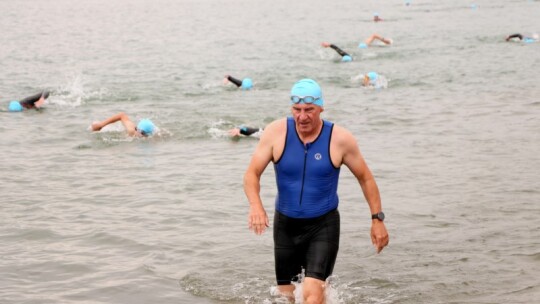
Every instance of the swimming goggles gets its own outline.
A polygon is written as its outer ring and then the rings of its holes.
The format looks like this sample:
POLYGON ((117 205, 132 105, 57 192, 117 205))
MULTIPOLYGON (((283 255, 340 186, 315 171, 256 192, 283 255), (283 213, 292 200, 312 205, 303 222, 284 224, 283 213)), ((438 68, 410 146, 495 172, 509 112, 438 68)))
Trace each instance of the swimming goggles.
POLYGON ((146 137, 150 135, 148 134, 146 134, 148 133, 144 131, 139 129, 136 127, 135 126, 135 131, 140 132, 141 135, 146 137))
POLYGON ((292 95, 291 98, 292 103, 296 104, 301 103, 311 104, 321 99, 320 97, 307 96, 299 97, 301 96, 292 95))

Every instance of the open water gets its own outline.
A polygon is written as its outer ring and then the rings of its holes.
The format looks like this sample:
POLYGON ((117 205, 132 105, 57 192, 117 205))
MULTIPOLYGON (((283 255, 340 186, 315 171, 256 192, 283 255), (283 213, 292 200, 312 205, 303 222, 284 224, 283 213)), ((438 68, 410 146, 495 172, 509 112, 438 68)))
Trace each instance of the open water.
MULTIPOLYGON (((328 303, 539 303, 540 284, 540 43, 504 42, 505 36, 518 32, 540 32, 540 1, 512 0, 414 0, 407 6, 406 1, 240 0, 0 0, 0 303, 269 303, 281 301, 275 297, 271 232, 258 237, 247 229, 248 206, 242 188, 242 178, 257 138, 230 139, 226 130, 240 124, 261 126, 288 114, 288 93, 294 81, 307 76, 320 82, 327 102, 324 117, 353 131, 380 187, 391 243, 379 256, 372 253, 369 236, 369 211, 356 181, 344 168, 339 189, 342 224, 341 247, 329 291, 328 303), (160 127, 159 135, 149 139, 127 139, 118 123, 96 134, 87 130, 89 124, 123 110, 134 120, 150 118, 160 127), (53 92, 42 112, 5 113, 8 101, 30 95, 47 88, 53 92), (350 79, 373 70, 388 79, 387 89, 364 89, 350 79), (358 44, 374 32, 395 40, 391 47, 356 48, 358 44), (254 79, 254 90, 244 91, 222 84, 224 74, 254 79), (319 47, 322 40, 334 43, 355 57, 353 62, 341 63, 334 50, 319 47), (375 24, 371 19, 376 11, 384 21, 375 24)), ((272 219, 275 188, 272 166, 262 176, 262 198, 272 219)))

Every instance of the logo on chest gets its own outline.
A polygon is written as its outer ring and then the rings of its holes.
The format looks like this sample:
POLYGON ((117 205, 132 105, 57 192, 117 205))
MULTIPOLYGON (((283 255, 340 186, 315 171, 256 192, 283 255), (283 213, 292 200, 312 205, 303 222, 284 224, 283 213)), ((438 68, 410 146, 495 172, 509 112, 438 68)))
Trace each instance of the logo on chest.
POLYGON ((322 157, 321 153, 317 153, 314 155, 314 159, 317 160, 321 160, 322 158, 322 157))

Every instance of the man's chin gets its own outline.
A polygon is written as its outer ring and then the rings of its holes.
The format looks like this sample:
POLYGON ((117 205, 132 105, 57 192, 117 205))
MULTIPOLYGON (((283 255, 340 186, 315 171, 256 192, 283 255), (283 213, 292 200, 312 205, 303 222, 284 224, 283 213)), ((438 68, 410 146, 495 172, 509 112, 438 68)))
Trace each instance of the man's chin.
POLYGON ((301 132, 308 132, 312 130, 312 129, 311 125, 297 125, 297 129, 301 132))

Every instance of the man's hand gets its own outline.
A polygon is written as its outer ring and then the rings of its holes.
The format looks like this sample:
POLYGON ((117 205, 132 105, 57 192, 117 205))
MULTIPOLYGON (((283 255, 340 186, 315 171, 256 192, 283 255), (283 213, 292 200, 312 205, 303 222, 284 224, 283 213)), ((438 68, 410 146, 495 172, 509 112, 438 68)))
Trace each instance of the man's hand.
POLYGON ((233 129, 228 130, 229 136, 234 137, 240 136, 241 135, 240 130, 239 128, 233 128, 233 129))
POLYGON ((372 223, 371 232, 371 237, 373 245, 377 248, 377 253, 380 253, 382 251, 384 247, 388 245, 389 241, 389 237, 385 226, 383 222, 375 219, 372 223))
POLYGON ((248 220, 249 229, 254 231, 258 235, 263 234, 268 226, 269 228, 269 221, 266 212, 261 204, 255 205, 251 204, 249 213, 248 220))

